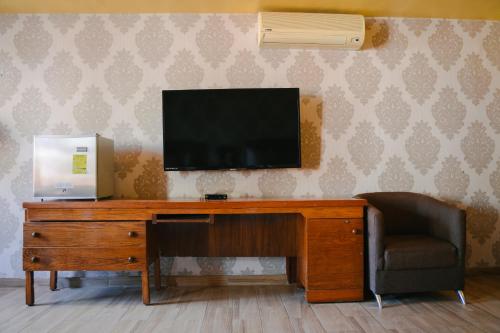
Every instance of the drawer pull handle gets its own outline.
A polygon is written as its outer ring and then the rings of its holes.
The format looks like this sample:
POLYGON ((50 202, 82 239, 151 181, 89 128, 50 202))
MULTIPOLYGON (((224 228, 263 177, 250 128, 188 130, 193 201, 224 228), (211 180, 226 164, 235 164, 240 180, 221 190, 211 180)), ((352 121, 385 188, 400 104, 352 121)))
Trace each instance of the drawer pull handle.
POLYGON ((346 224, 349 224, 350 222, 350 220, 344 220, 345 225, 346 224))
POLYGON ((352 229, 352 234, 360 234, 360 230, 356 229, 352 229))
POLYGON ((134 257, 128 257, 128 261, 129 263, 133 263, 136 262, 136 258, 134 257))
POLYGON ((133 231, 129 231, 128 234, 129 237, 136 237, 137 235, 137 233, 133 231))
POLYGON ((35 256, 31 257, 31 262, 33 263, 37 263, 39 260, 39 258, 35 256))
POLYGON ((40 236, 40 233, 36 232, 32 232, 32 234, 31 234, 33 238, 36 238, 40 236))

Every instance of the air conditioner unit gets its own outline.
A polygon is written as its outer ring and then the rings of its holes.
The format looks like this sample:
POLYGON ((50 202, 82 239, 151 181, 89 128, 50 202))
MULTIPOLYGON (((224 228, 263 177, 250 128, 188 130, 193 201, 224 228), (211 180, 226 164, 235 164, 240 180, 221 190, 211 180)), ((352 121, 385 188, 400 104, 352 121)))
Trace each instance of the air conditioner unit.
POLYGON ((258 17, 259 23, 258 37, 259 45, 263 47, 317 47, 334 48, 350 50, 356 50, 360 49, 363 43, 365 34, 365 24, 363 15, 311 13, 271 12, 260 12, 258 17))

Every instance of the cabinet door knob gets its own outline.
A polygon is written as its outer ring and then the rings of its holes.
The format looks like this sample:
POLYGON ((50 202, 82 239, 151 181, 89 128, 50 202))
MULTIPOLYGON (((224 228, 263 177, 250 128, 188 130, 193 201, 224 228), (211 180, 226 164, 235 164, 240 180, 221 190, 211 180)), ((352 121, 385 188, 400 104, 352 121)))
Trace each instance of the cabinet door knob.
POLYGON ((129 231, 128 234, 129 237, 136 237, 137 235, 138 234, 134 231, 129 231))
POLYGON ((133 263, 136 262, 136 258, 131 256, 132 257, 128 257, 128 261, 129 263, 133 263))
POLYGON ((33 238, 39 237, 40 235, 40 233, 36 232, 32 232, 32 234, 31 234, 33 238))
POLYGON ((39 258, 35 256, 31 257, 31 262, 33 263, 37 263, 39 260, 39 258))
POLYGON ((349 224, 350 222, 350 220, 344 220, 345 225, 346 224, 349 224))
POLYGON ((360 234, 360 230, 358 229, 352 229, 352 234, 360 234))

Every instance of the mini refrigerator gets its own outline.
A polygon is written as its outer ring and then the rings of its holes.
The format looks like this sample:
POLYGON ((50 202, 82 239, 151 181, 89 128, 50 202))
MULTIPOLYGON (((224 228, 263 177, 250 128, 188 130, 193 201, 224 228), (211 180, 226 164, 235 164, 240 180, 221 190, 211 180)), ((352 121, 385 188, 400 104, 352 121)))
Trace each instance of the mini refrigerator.
POLYGON ((34 197, 42 200, 67 199, 99 199, 113 196, 114 180, 114 149, 112 140, 93 134, 94 135, 82 136, 46 135, 34 137, 33 179, 34 197))

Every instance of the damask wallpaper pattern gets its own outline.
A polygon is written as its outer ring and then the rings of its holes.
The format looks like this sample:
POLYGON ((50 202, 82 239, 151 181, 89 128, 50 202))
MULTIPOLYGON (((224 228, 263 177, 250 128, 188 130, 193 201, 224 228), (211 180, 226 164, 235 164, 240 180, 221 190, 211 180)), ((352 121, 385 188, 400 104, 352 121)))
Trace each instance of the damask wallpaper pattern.
MULTIPOLYGON (((468 240, 467 263, 469 267, 500 266, 500 22, 396 18, 367 18, 367 37, 361 52, 299 49, 261 49, 257 47, 256 15, 243 14, 101 15, 51 14, 47 15, 0 15, 0 277, 21 277, 22 210, 21 203, 32 199, 32 135, 37 134, 76 134, 97 132, 115 140, 116 197, 130 198, 197 197, 207 192, 225 192, 234 197, 348 197, 364 191, 418 191, 464 205, 468 213, 468 240), (162 172, 161 89, 226 87, 301 87, 303 169, 213 172, 162 172)), ((281 258, 163 258, 164 271, 174 274, 273 274, 283 272, 284 264, 281 258)))

